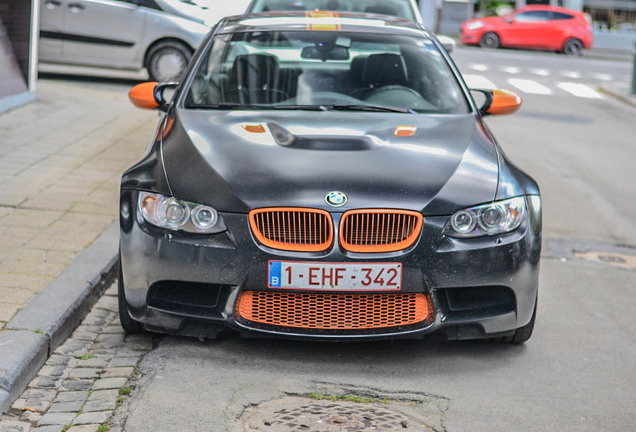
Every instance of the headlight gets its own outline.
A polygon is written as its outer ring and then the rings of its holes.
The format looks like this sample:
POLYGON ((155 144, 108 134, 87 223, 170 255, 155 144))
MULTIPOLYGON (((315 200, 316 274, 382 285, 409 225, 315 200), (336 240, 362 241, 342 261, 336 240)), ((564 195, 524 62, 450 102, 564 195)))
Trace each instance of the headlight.
POLYGON ((222 232, 227 229, 217 211, 211 207, 194 203, 179 200, 175 198, 153 193, 144 192, 140 192, 138 203, 139 208, 144 219, 149 223, 161 228, 173 230, 180 230, 193 233, 205 234, 222 232))
POLYGON ((479 21, 475 21, 475 22, 468 23, 466 26, 467 30, 475 30, 483 27, 484 26, 483 22, 479 21))
POLYGON ((451 237, 457 237, 466 238, 500 234, 512 231, 519 227, 526 213, 526 205, 524 197, 516 197, 509 199, 495 202, 462 210, 453 214, 444 228, 443 233, 451 237))

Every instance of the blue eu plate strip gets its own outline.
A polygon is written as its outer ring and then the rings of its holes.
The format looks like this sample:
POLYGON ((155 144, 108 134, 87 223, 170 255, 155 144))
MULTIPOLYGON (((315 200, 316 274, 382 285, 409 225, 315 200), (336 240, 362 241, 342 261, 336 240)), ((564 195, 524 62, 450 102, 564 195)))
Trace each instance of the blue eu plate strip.
POLYGON ((273 288, 279 288, 281 285, 281 262, 273 261, 269 263, 269 286, 273 288))

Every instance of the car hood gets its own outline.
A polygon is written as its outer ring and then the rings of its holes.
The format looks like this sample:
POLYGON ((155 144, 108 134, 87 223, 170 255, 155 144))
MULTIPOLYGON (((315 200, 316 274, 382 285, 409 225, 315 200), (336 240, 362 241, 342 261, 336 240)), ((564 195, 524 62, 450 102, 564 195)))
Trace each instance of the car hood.
POLYGON ((347 195, 348 201, 342 210, 357 208, 400 208, 420 211, 429 215, 449 214, 460 208, 493 200, 496 194, 498 175, 498 152, 479 120, 473 115, 427 115, 361 112, 269 111, 233 111, 177 110, 173 126, 163 141, 163 162, 167 180, 174 195, 186 200, 212 205, 222 212, 241 212, 268 206, 329 208, 325 201, 326 193, 339 190, 347 195), (408 126, 416 129, 412 136, 396 136, 397 126, 408 126))

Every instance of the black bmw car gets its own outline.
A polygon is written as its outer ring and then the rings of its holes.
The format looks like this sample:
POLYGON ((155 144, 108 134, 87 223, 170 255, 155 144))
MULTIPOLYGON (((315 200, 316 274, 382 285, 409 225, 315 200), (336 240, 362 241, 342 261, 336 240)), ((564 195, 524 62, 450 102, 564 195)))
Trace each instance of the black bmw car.
POLYGON ((482 104, 478 106, 449 57, 432 36, 416 23, 384 16, 321 12, 243 15, 222 20, 202 44, 180 84, 143 83, 131 90, 130 98, 138 107, 159 109, 163 114, 145 157, 122 175, 120 209, 121 228, 119 294, 121 323, 127 332, 153 331, 213 338, 223 331, 234 331, 244 335, 342 340, 421 337, 436 331, 451 339, 491 338, 508 343, 523 343, 531 337, 536 313, 541 235, 541 200, 537 182, 509 162, 482 119, 485 115, 513 113, 521 104, 519 96, 502 90, 481 91, 482 104), (170 85, 177 87, 169 103, 162 94, 170 85))

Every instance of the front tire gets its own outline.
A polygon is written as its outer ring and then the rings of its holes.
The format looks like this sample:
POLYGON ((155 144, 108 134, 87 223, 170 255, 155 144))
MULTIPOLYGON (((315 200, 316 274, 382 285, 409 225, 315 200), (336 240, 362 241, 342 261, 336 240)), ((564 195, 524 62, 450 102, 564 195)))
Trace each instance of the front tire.
POLYGON ((572 38, 565 41, 563 48, 563 52, 567 55, 576 56, 581 56, 583 48, 583 43, 578 39, 572 38))
POLYGON ((152 81, 163 82, 171 82, 180 81, 192 55, 191 51, 185 44, 175 41, 162 41, 151 48, 146 57, 146 68, 152 81))
POLYGON ((479 44, 482 48, 489 48, 494 49, 499 48, 500 44, 500 38, 496 33, 492 32, 487 32, 480 37, 479 44))
POLYGON ((128 307, 127 302, 125 298, 125 293, 123 280, 121 266, 121 261, 120 263, 119 269, 118 284, 118 298, 119 316, 121 325, 125 332, 129 334, 138 334, 143 332, 144 330, 141 324, 137 321, 133 320, 128 311, 128 307))

